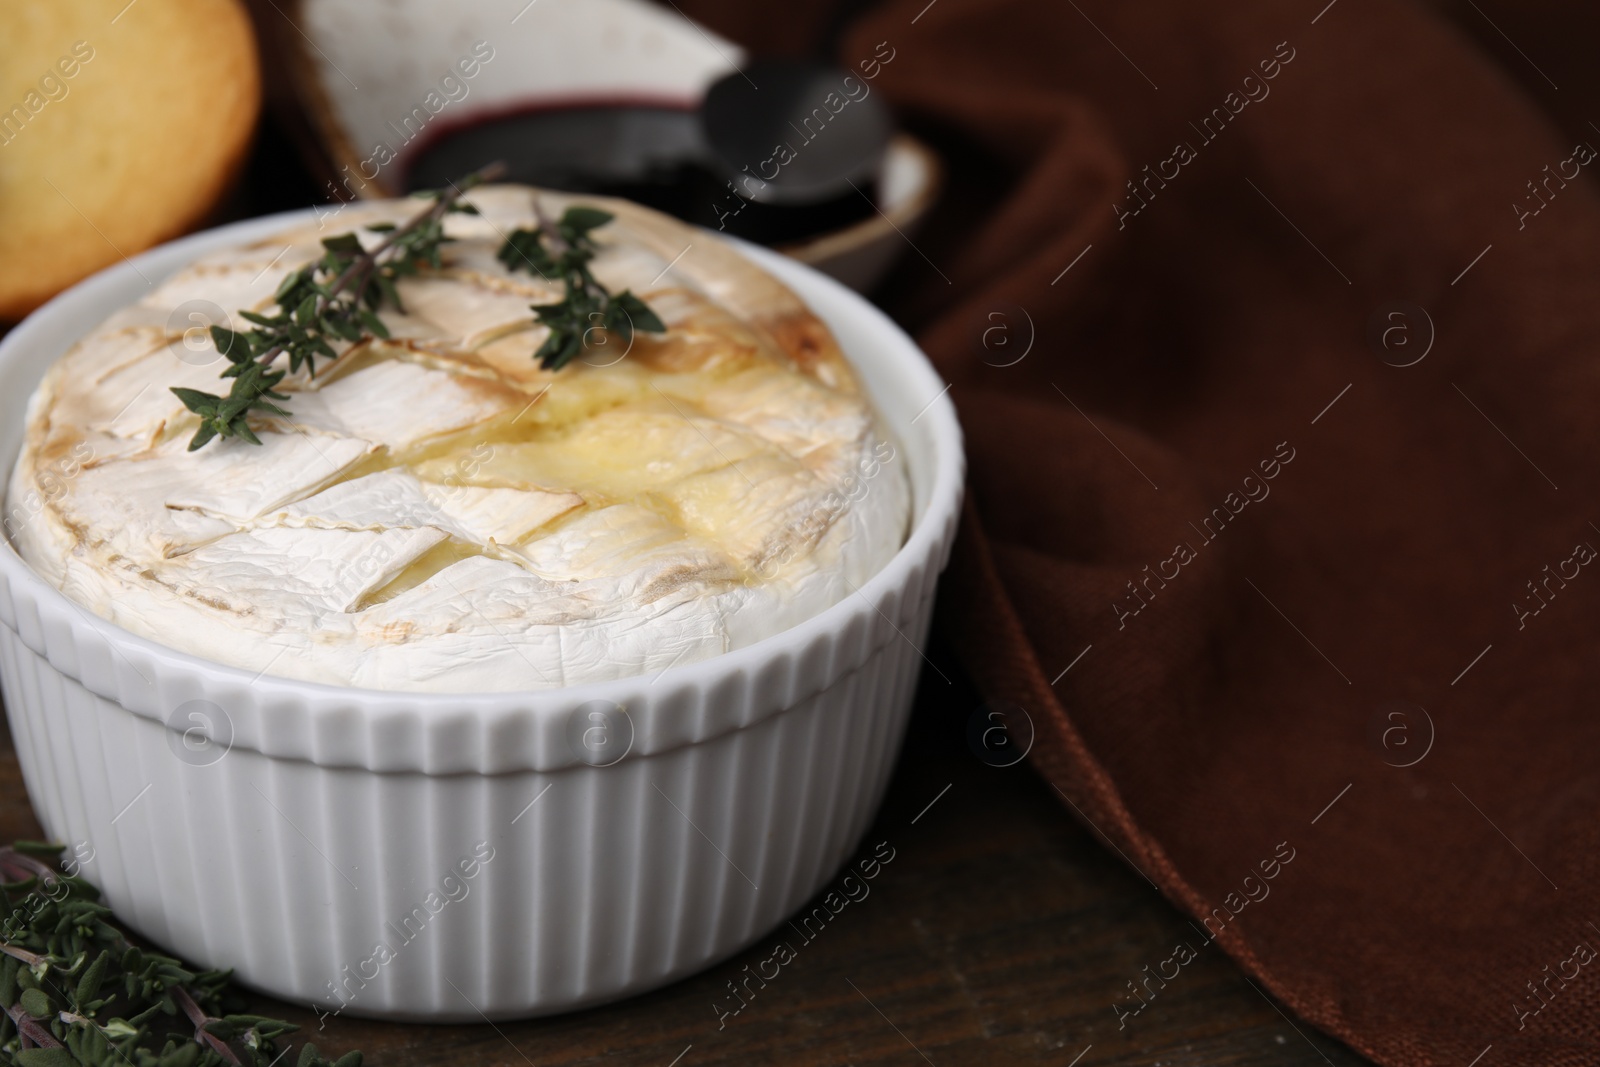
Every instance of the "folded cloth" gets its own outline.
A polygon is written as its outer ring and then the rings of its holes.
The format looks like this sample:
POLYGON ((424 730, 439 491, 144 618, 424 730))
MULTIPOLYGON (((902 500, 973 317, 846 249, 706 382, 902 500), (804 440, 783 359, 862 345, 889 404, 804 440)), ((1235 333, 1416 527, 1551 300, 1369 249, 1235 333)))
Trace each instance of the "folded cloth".
MULTIPOLYGON (((887 295, 944 373, 970 441, 970 501, 942 615, 985 695, 1022 706, 1038 731, 1032 762, 1085 820, 1291 1010, 1384 1064, 1595 1064, 1600 1058, 1600 902, 1597 897, 1600 720, 1585 703, 1600 687, 1595 418, 1600 409, 1600 208, 1592 179, 1600 128, 1548 120, 1501 67, 1432 10, 1379 0, 1112 3, 1107 0, 889 0, 855 22, 838 54, 941 148, 954 173, 938 221, 915 241, 887 295)), ((792 51, 825 12, 765 32, 750 8, 707 3, 684 8, 756 47, 792 51)))

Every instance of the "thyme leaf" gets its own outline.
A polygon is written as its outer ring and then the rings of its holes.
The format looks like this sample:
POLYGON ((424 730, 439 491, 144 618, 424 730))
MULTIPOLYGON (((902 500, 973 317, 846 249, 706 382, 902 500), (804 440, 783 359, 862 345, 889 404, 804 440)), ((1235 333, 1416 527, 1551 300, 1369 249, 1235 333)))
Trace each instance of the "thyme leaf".
POLYGON ((433 205, 401 226, 381 222, 366 229, 383 237, 369 250, 355 232, 323 239, 323 257, 284 276, 275 293, 276 313, 240 312, 254 328, 240 332, 220 325, 209 328, 214 344, 229 364, 220 377, 234 379, 226 396, 175 386, 171 390, 201 421, 188 447, 193 452, 217 437, 261 443, 247 421, 252 413, 288 416, 288 410, 272 402, 291 399, 275 389, 287 375, 303 371, 314 377, 317 358, 335 358, 335 343, 388 337, 388 331, 375 312, 388 305, 404 312, 396 282, 442 265, 443 219, 448 213, 476 214, 476 209, 459 199, 464 193, 504 171, 497 163, 455 182, 449 189, 417 194, 433 200, 433 205), (275 368, 281 357, 287 357, 287 369, 275 368))
MULTIPOLYGON (((355 232, 324 238, 322 258, 284 276, 275 292, 273 313, 240 312, 252 328, 240 331, 218 325, 210 327, 211 340, 229 365, 220 376, 233 382, 225 396, 180 386, 170 390, 201 421, 187 447, 192 452, 221 437, 261 444, 249 421, 252 414, 290 416, 283 404, 292 398, 276 388, 291 374, 315 376, 318 359, 335 359, 337 343, 389 338, 389 331, 376 312, 388 306, 404 313, 398 281, 441 266, 445 216, 452 213, 477 214, 475 207, 459 200, 465 192, 503 172, 503 165, 493 164, 441 190, 417 194, 434 200, 431 207, 403 224, 377 223, 365 229, 383 237, 369 250, 355 232)), ((525 269, 563 283, 565 294, 559 302, 530 306, 536 317, 550 332, 533 357, 547 370, 559 370, 583 352, 596 331, 630 342, 636 330, 665 333, 665 325, 643 300, 628 290, 612 296, 588 268, 598 251, 591 232, 613 221, 613 214, 593 207, 573 206, 553 223, 535 205, 540 226, 513 231, 496 254, 509 270, 525 269)))
POLYGON ((564 299, 554 303, 530 306, 539 322, 549 329, 548 336, 533 356, 545 370, 559 370, 587 349, 592 332, 603 331, 628 343, 636 330, 654 333, 665 332, 666 326, 644 301, 628 290, 614 296, 590 273, 589 264, 598 252, 591 232, 613 221, 614 215, 596 208, 574 205, 553 223, 541 215, 538 229, 518 229, 511 233, 496 255, 509 270, 525 269, 551 280, 559 279, 565 287, 564 299))
MULTIPOLYGON (((229 986, 229 971, 196 971, 178 959, 132 945, 113 922, 95 887, 77 875, 61 873, 40 858, 57 858, 62 848, 30 841, 0 848, 0 967, 0 1065, 24 1067, 267 1067, 277 1061, 296 1026, 281 1020, 235 1012, 229 1002, 239 998, 229 986)), ((297 1067, 361 1067, 361 1053, 351 1052, 332 1062, 307 1043, 301 1051, 297 1067)))

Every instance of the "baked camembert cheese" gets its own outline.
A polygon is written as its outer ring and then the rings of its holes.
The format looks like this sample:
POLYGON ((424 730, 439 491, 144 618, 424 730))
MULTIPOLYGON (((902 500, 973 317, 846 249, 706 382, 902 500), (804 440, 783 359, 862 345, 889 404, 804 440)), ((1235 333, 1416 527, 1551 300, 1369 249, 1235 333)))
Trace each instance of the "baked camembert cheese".
MULTIPOLYGON (((532 359, 546 334, 529 307, 561 299, 559 288, 536 274, 509 272, 495 257, 505 233, 537 225, 530 188, 482 186, 467 197, 481 214, 447 216, 443 267, 399 284, 404 309, 380 312, 391 338, 353 343, 311 377, 286 379, 289 416, 252 419, 262 445, 222 438, 187 452, 197 422, 168 387, 215 390, 226 361, 188 317, 270 310, 281 277, 323 255, 322 237, 416 214, 415 200, 344 207, 332 218, 198 260, 95 329, 52 367, 30 402, 25 443, 8 488, 13 542, 29 565, 79 605, 144 637, 249 672, 383 690, 482 692, 557 687, 667 670, 775 635, 850 595, 901 548, 910 496, 903 462, 827 327, 786 287, 721 240, 629 203, 584 197, 617 217, 596 233, 595 277, 614 292, 632 288, 668 327, 626 342, 599 333, 585 357, 553 372, 532 359)), ((540 206, 557 213, 578 199, 541 191, 540 206)))

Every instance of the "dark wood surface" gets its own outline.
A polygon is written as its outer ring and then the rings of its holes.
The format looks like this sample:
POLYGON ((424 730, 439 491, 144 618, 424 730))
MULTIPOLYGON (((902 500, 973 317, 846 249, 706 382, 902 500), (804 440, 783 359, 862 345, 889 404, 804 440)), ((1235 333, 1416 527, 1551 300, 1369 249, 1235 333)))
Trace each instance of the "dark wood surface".
MULTIPOLYGON (((965 727, 978 700, 970 690, 925 672, 918 705, 888 796, 862 851, 886 840, 896 851, 861 901, 849 905, 721 1030, 713 1002, 729 1000, 725 983, 770 954, 774 937, 706 972, 650 994, 567 1016, 490 1026, 426 1026, 328 1017, 323 1029, 308 1009, 261 998, 255 1009, 299 1022, 326 1053, 360 1048, 374 1067, 471 1064, 548 1067, 599 1063, 665 1067, 779 1063, 836 1067, 1048 1064, 1060 1067, 1142 1064, 1148 1067, 1358 1065, 1367 1061, 1282 1013, 1213 945, 1121 1030, 1112 1003, 1128 1001, 1127 984, 1192 932, 1179 913, 1085 829, 1026 763, 1006 768, 987 767, 968 748, 965 727)), ((0 840, 39 835, 7 735, 0 746, 0 840)), ((946 673, 958 677, 948 652, 935 646, 928 651, 946 673)))

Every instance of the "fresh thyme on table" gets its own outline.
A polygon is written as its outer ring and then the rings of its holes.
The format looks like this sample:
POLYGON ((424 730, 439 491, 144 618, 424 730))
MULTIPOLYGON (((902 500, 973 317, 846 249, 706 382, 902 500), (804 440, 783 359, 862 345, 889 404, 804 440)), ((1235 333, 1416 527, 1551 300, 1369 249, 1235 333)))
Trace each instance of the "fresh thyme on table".
MULTIPOLYGON (((28 842, 0 848, 0 897, 7 911, 0 926, 0 1064, 27 1067, 270 1067, 282 1053, 282 1038, 299 1028, 290 1023, 254 1015, 224 1013, 223 1003, 234 998, 226 971, 195 972, 174 958, 133 946, 109 921, 110 910, 98 902, 99 891, 79 877, 59 873, 45 861, 57 858, 62 847, 28 842)), ((362 1054, 353 1051, 332 1062, 307 1043, 296 1061, 297 1067, 360 1067, 362 1054)))
MULTIPOLYGON (((390 336, 376 312, 387 305, 405 311, 396 285, 400 279, 442 266, 443 218, 450 213, 478 214, 461 195, 504 170, 497 164, 470 175, 446 189, 417 194, 434 200, 432 206, 403 225, 375 224, 366 229, 386 236, 368 251, 354 232, 323 239, 324 257, 286 276, 275 291, 276 313, 240 312, 255 328, 239 332, 216 324, 209 329, 215 345, 230 364, 221 377, 235 379, 226 397, 180 386, 170 389, 201 421, 188 447, 193 452, 219 436, 261 444, 247 420, 252 413, 289 416, 280 403, 291 399, 275 388, 290 374, 303 370, 314 377, 317 357, 335 358, 335 341, 357 342, 390 336), (287 370, 278 364, 287 355, 287 370)), ((627 290, 613 297, 588 271, 597 249, 589 235, 615 217, 593 207, 572 207, 554 224, 541 216, 537 230, 517 229, 503 244, 497 255, 513 271, 522 266, 551 280, 559 277, 566 289, 563 301, 531 308, 550 333, 534 356, 546 370, 559 370, 584 350, 589 331, 600 330, 630 341, 635 329, 662 333, 666 327, 642 300, 627 290)))

